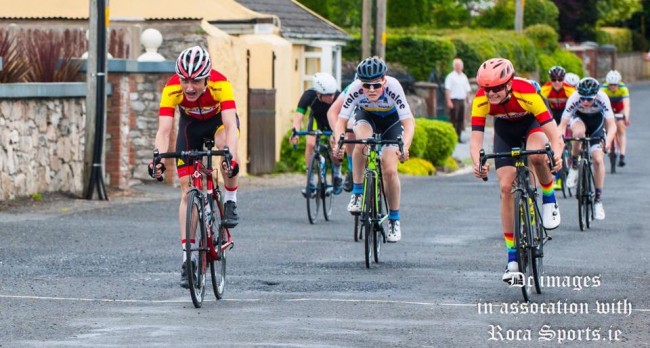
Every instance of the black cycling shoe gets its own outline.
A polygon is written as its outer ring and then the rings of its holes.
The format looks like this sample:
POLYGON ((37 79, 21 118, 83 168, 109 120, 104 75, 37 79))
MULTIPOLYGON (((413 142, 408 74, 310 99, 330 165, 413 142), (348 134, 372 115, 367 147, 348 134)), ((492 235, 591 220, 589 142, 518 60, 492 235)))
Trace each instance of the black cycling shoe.
POLYGON ((347 192, 351 192, 353 187, 352 171, 348 171, 346 174, 343 186, 343 189, 347 192))
POLYGON ((335 176, 333 180, 333 193, 336 195, 340 194, 342 191, 343 182, 343 178, 340 176, 335 176))
POLYGON ((224 211, 225 209, 223 223, 224 227, 229 228, 233 228, 238 225, 239 216, 238 218, 237 206, 234 201, 227 201, 224 205, 224 211))
POLYGON ((620 167, 624 167, 626 164, 625 160, 625 156, 624 155, 620 155, 618 165, 620 167))
MULTIPOLYGON (((189 284, 188 275, 186 269, 186 262, 183 262, 182 264, 181 271, 181 275, 180 286, 187 289, 189 288, 189 284)), ((195 262, 194 264, 193 262, 194 268, 196 268, 195 262)))

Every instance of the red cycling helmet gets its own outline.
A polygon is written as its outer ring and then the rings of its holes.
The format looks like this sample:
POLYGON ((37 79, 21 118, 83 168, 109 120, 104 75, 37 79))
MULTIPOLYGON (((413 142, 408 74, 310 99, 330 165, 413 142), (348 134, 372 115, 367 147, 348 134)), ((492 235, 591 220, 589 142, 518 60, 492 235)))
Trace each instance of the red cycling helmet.
POLYGON ((510 81, 514 76, 515 70, 512 64, 508 59, 502 58, 492 58, 481 64, 478 70, 476 80, 477 78, 477 84, 481 87, 493 87, 502 85, 510 81))

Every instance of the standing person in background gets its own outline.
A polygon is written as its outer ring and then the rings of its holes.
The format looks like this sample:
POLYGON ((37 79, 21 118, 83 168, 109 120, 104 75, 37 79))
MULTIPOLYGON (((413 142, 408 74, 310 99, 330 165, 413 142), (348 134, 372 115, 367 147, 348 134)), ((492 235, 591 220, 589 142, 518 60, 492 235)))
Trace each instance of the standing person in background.
MULTIPOLYGON (((601 88, 609 98, 616 122, 616 138, 615 138, 617 150, 619 156, 618 161, 618 167, 625 167, 626 140, 626 130, 630 123, 630 106, 629 91, 626 85, 622 80, 621 74, 617 70, 612 70, 607 73, 605 81, 601 88)), ((615 152, 612 156, 618 156, 615 152)), ((616 157, 614 157, 614 162, 616 161, 616 157)))
POLYGON ((464 121, 465 117, 465 106, 469 101, 471 89, 468 78, 463 72, 464 67, 463 62, 460 58, 455 58, 453 61, 453 71, 448 74, 445 79, 445 94, 450 116, 450 120, 456 131, 458 137, 458 141, 461 142, 461 136, 462 132, 465 127, 464 121))

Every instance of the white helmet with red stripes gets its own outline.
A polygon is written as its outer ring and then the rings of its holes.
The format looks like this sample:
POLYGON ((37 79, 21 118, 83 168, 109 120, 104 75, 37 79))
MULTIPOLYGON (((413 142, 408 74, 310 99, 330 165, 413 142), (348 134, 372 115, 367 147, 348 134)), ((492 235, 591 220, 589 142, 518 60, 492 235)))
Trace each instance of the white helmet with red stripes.
POLYGON ((176 62, 175 70, 179 77, 188 80, 200 80, 209 77, 211 69, 212 69, 210 56, 206 50, 198 46, 194 46, 186 49, 180 54, 176 62))

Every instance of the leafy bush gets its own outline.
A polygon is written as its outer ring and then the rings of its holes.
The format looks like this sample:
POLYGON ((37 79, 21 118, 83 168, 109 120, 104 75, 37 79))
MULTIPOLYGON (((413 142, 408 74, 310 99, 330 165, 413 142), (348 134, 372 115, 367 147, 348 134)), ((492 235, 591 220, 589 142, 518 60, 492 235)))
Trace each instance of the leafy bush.
MULTIPOLYGON (((501 29, 513 29, 515 16, 515 0, 497 0, 494 6, 485 10, 475 19, 478 26, 486 28, 501 29)), ((524 28, 536 24, 545 24, 558 29, 558 21, 559 11, 556 5, 551 0, 529 0, 525 2, 524 13, 524 28)))
POLYGON ((422 157, 432 163, 437 167, 444 165, 447 158, 451 156, 458 140, 456 132, 451 123, 423 118, 416 118, 416 127, 422 127, 425 131, 427 135, 427 143, 426 150, 422 157))
POLYGON ((633 48, 632 39, 632 34, 631 30, 626 28, 608 27, 602 27, 596 31, 596 35, 597 41, 600 45, 609 44, 616 46, 618 53, 627 52, 631 52, 633 48))
POLYGON ((305 154, 306 141, 305 137, 300 137, 295 149, 289 141, 292 134, 292 130, 289 130, 283 138, 281 144, 280 161, 276 163, 276 172, 306 172, 305 154))
POLYGON ((418 126, 416 122, 416 126, 414 128, 414 133, 413 138, 409 152, 412 157, 422 158, 426 150, 428 142, 427 132, 422 126, 418 126))
POLYGON ((539 54, 540 83, 546 83, 549 79, 547 71, 553 66, 556 65, 562 66, 566 71, 576 73, 581 77, 585 76, 581 59, 572 52, 561 49, 558 49, 549 54, 543 53, 539 54))
POLYGON ((524 32, 526 36, 530 38, 538 48, 545 52, 549 53, 554 51, 558 48, 558 44, 559 36, 555 30, 551 27, 547 25, 543 24, 538 24, 526 28, 524 32))
POLYGON ((419 176, 430 176, 436 174, 436 169, 434 165, 430 162, 424 159, 415 157, 417 158, 411 158, 407 161, 403 163, 398 163, 398 172, 403 174, 419 176))

